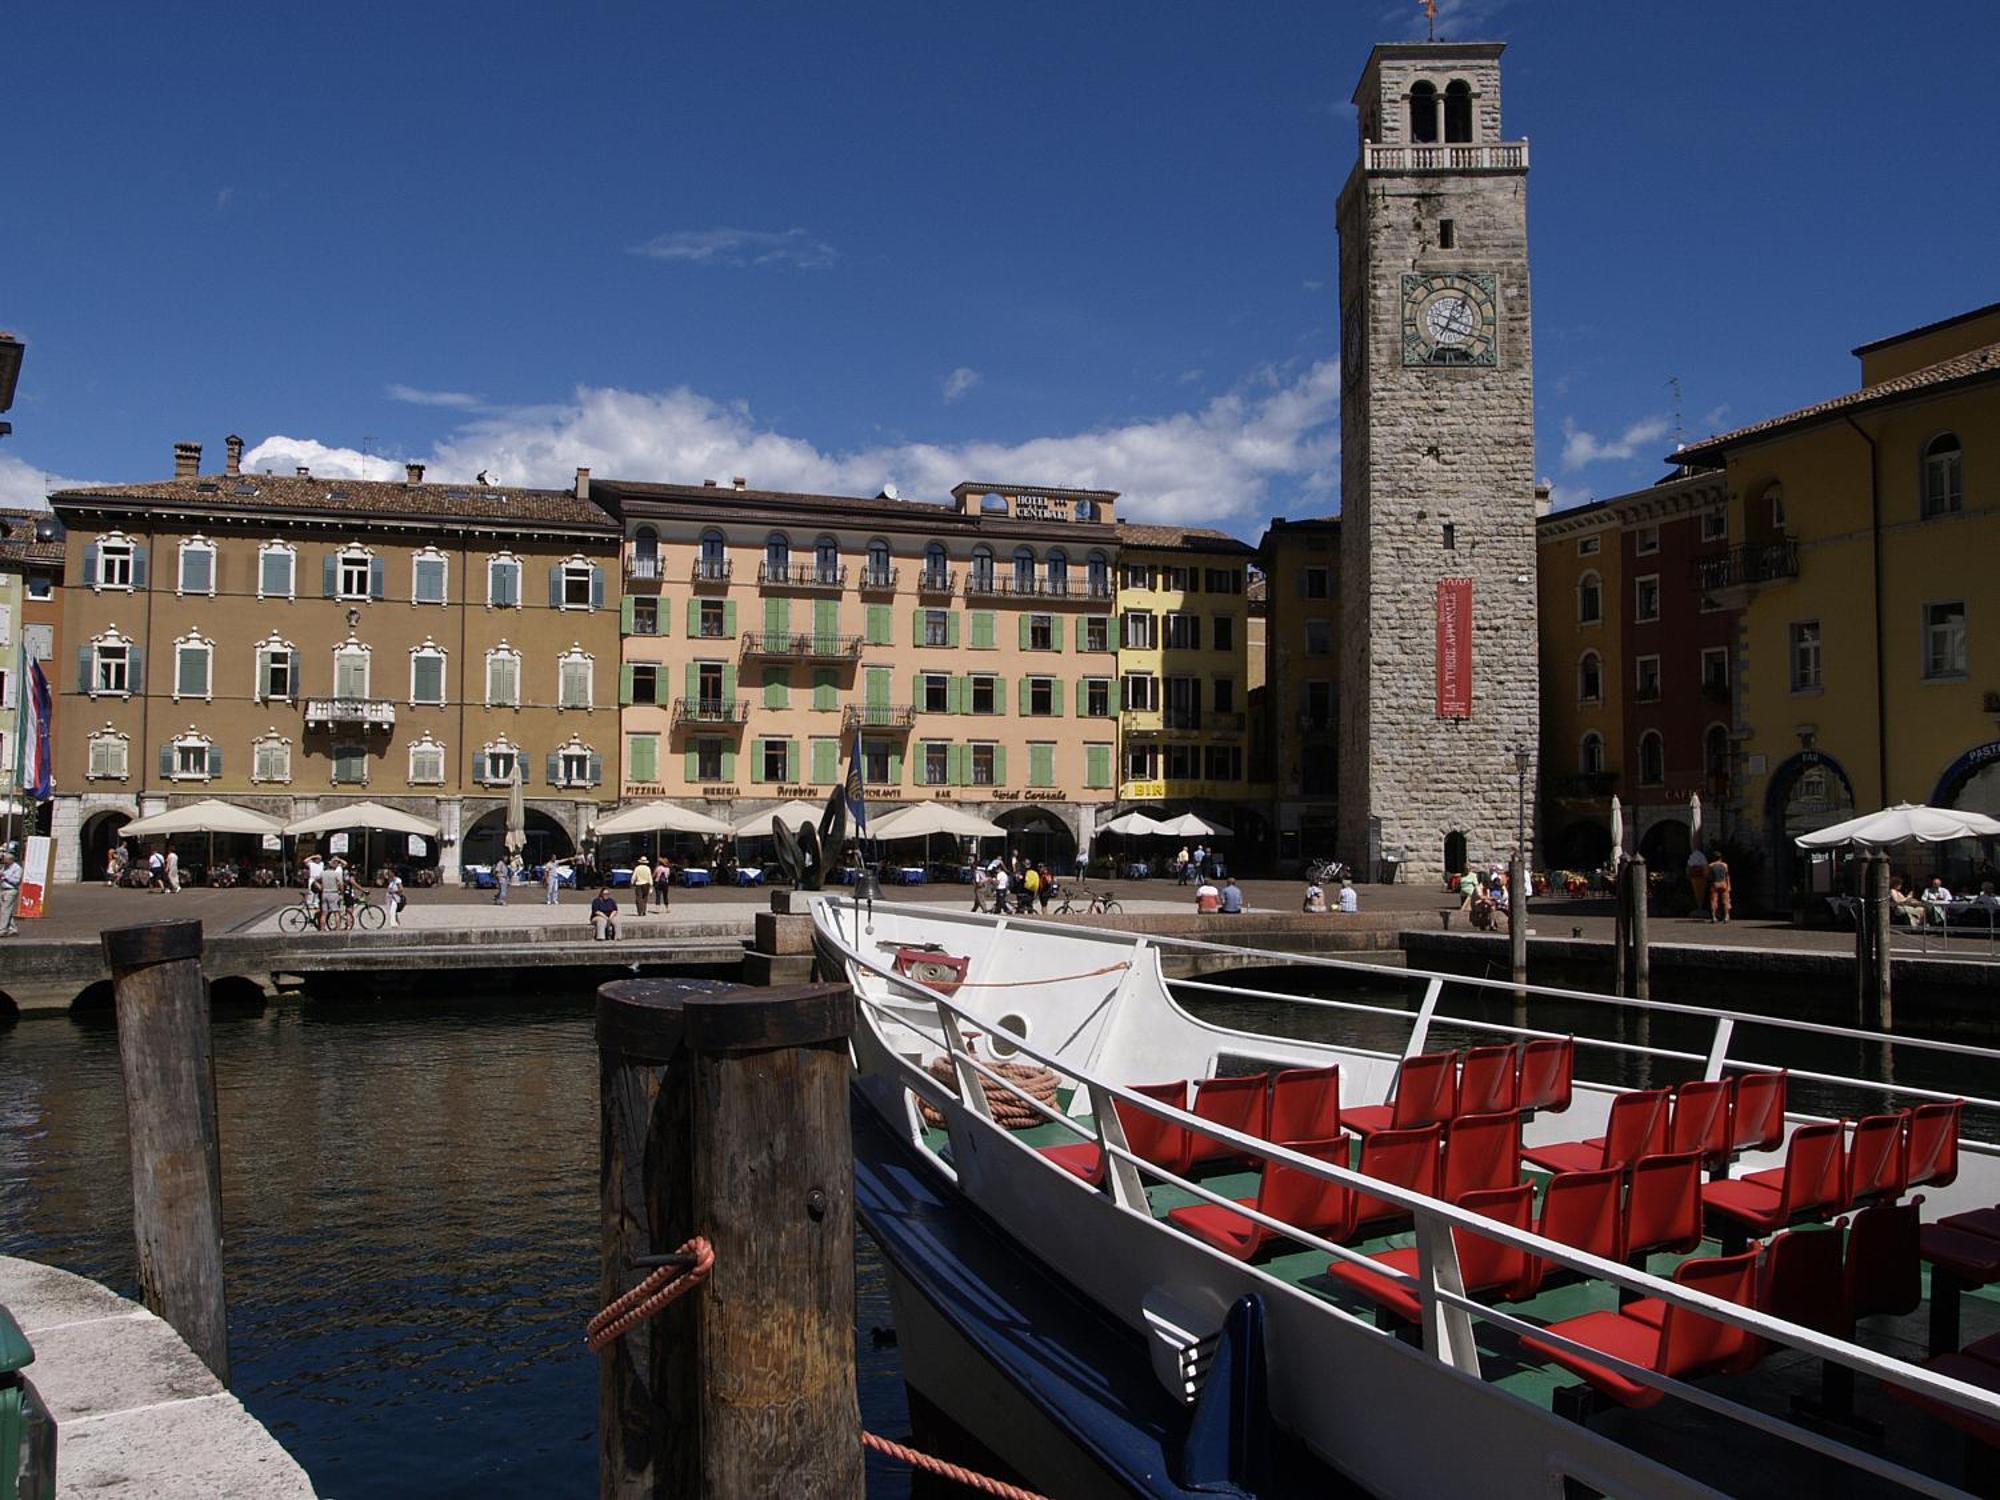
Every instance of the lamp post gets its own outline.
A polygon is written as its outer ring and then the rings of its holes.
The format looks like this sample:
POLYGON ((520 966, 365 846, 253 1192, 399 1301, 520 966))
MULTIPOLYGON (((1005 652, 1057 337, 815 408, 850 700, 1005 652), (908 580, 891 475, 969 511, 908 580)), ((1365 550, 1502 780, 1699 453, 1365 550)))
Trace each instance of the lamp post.
POLYGON ((1527 748, 1517 748, 1514 754, 1514 762, 1517 775, 1517 847, 1525 856, 1525 779, 1530 760, 1527 748))
MULTIPOLYGON (((10 410, 13 403, 26 345, 11 333, 0 332, 0 414, 10 410)), ((0 438, 12 433, 11 423, 0 419, 0 438)))

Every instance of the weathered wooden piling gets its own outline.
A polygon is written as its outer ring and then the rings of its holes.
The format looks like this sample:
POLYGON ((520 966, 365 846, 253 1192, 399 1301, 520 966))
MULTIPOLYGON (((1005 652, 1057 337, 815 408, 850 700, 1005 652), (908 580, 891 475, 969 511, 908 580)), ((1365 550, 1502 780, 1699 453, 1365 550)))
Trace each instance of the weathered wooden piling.
POLYGON ((130 1148, 134 1230, 142 1295, 146 1306, 174 1328, 220 1381, 229 1381, 228 1328, 222 1258, 221 1177, 208 992, 201 968, 203 933, 200 921, 149 924, 105 931, 101 939, 112 978, 130 1148))
POLYGON ((1861 919, 1870 929, 1868 961, 1864 970, 1864 981, 1868 989, 1866 1009, 1874 1014, 1879 1029, 1885 1032, 1893 1030, 1893 1013, 1891 931, 1893 909, 1890 892, 1890 866, 1887 854, 1877 853, 1868 858, 1866 880, 1867 897, 1861 919))
POLYGON ((707 1282, 606 1349, 600 1385, 601 1495, 743 1500, 770 1495, 850 1500, 863 1494, 863 1473, 854 1363, 852 1146, 847 1113, 852 996, 843 984, 769 989, 637 980, 602 986, 598 1011, 603 1123, 604 1300, 608 1303, 642 1278, 633 1258, 670 1254, 696 1234, 711 1242, 715 1264, 707 1282))
POLYGON ((1527 861, 1524 852, 1517 850, 1510 861, 1509 882, 1509 932, 1512 981, 1519 986, 1527 981, 1528 950, 1527 946, 1529 878, 1527 861))
POLYGON ((1650 972, 1648 878, 1646 862, 1642 856, 1634 856, 1627 864, 1629 909, 1628 928, 1631 947, 1630 968, 1630 996, 1642 1000, 1650 997, 1650 972))

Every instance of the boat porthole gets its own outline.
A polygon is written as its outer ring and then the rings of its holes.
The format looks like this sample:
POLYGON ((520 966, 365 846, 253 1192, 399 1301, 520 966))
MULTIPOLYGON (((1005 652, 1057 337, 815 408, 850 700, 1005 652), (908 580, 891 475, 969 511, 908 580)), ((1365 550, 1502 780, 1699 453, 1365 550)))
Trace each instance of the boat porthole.
POLYGON ((1019 1014, 1011 1013, 998 1018, 990 1040, 995 1056, 1005 1058, 1018 1054, 1017 1040, 1027 1040, 1029 1028, 1027 1020, 1019 1014))

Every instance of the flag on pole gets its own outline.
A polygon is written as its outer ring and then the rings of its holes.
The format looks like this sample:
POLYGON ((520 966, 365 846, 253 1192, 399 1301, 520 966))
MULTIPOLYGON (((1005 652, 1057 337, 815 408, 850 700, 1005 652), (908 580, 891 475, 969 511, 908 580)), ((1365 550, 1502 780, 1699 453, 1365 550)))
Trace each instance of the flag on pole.
POLYGON ((867 818, 862 771, 862 735, 857 726, 850 758, 850 763, 844 787, 848 811, 853 820, 857 836, 865 837, 867 833, 867 818))
POLYGON ((49 800, 53 791, 52 756, 52 697, 50 685, 39 660, 29 664, 28 720, 24 748, 26 753, 20 780, 21 789, 37 803, 49 800))

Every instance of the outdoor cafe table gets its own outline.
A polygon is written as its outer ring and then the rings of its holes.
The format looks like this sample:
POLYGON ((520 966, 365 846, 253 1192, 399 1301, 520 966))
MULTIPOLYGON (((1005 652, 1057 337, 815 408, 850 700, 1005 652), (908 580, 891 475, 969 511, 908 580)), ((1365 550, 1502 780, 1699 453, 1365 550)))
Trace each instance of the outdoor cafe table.
POLYGON ((738 887, 760 886, 765 883, 764 873, 761 867, 737 866, 735 873, 735 882, 738 887))
POLYGON ((922 866, 892 866, 889 871, 896 882, 903 885, 923 884, 926 880, 926 869, 922 866))
POLYGON ((682 885, 689 888, 706 887, 712 885, 712 875, 709 869, 701 867, 684 867, 681 872, 682 885))
POLYGON ((1150 862, 1144 861, 1130 861, 1125 867, 1124 873, 1126 879, 1139 880, 1150 878, 1153 872, 1150 862))

